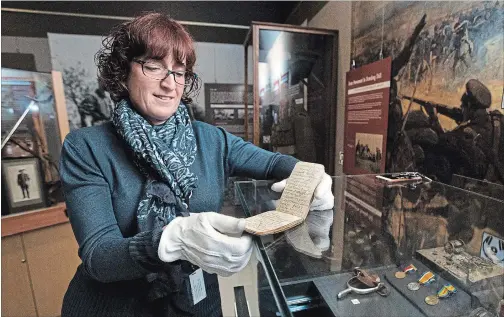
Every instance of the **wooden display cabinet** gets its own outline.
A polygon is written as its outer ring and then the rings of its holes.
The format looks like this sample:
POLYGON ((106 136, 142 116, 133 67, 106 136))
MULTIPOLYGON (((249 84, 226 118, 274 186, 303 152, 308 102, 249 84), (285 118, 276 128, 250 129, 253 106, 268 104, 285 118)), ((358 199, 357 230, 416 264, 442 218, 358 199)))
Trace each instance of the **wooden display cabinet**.
MULTIPOLYGON (((254 144, 271 151, 291 155, 303 161, 322 164, 331 176, 334 171, 336 132, 338 38, 338 31, 281 24, 253 22, 244 43, 245 65, 245 85, 248 81, 248 58, 250 46, 253 58, 253 137, 247 136, 254 144)), ((245 105, 251 104, 246 90, 244 101, 245 116, 248 116, 248 109, 245 105)), ((245 128, 248 132, 248 121, 245 128)))
MULTIPOLYGON (((63 202, 49 207, 3 216, 1 221, 2 231, 2 279, 1 283, 2 291, 2 304, 1 315, 5 317, 25 317, 60 316, 63 297, 71 279, 81 261, 78 256, 78 246, 66 213, 66 206, 63 202)), ((62 143, 69 130, 61 72, 52 71, 53 89, 59 134, 62 143)))

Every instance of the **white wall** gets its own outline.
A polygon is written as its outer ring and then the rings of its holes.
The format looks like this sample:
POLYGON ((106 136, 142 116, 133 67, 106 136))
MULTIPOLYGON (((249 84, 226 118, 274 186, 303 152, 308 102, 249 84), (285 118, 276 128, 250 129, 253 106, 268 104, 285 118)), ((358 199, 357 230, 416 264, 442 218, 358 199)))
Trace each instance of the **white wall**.
MULTIPOLYGON (((197 42, 195 45, 197 60, 195 70, 203 80, 203 83, 219 83, 244 84, 244 50, 243 45, 235 44, 226 44, 202 42, 197 42)), ((43 38, 17 37, 1 36, 1 52, 12 53, 25 53, 34 54, 37 71, 44 72, 49 72, 52 70, 50 49, 48 39, 43 38)), ((253 84, 252 53, 251 47, 249 48, 248 75, 249 84, 253 84)), ((205 106, 204 93, 204 86, 202 86, 200 94, 195 100, 201 108, 205 106)))
POLYGON ((338 86, 337 101, 338 105, 337 112, 336 141, 336 149, 335 175, 342 175, 342 165, 338 164, 339 158, 339 152, 343 151, 344 139, 345 100, 345 81, 346 73, 350 68, 351 38, 351 1, 329 1, 308 23, 309 27, 339 30, 338 81, 338 86))
MULTIPOLYGON (((204 83, 244 84, 244 66, 244 49, 243 45, 233 44, 226 44, 202 42, 197 42, 195 45, 197 59, 195 67, 195 71, 202 79, 204 83)), ((248 80, 249 84, 253 84, 253 77, 252 50, 249 46, 248 57, 248 80)), ((204 85, 199 95, 195 100, 201 108, 205 106, 204 93, 204 85)))

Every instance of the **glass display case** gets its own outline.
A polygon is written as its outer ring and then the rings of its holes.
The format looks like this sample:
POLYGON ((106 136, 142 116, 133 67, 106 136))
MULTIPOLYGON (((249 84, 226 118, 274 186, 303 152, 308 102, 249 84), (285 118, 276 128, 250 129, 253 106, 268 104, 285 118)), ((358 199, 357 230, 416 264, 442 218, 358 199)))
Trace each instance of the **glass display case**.
POLYGON ((494 198, 494 199, 504 201, 504 185, 497 183, 487 182, 489 181, 471 178, 466 176, 457 174, 453 174, 450 184, 453 186, 494 198))
MULTIPOLYGON (((253 143, 268 150, 294 156, 303 161, 318 163, 324 165, 329 172, 333 171, 334 157, 336 114, 336 86, 338 39, 338 31, 268 23, 258 23, 254 22, 244 43, 245 61, 248 60, 249 46, 252 46, 253 63, 253 143)), ((249 82, 246 69, 245 83, 249 82)), ((243 100, 247 106, 252 100, 243 100)))
MULTIPOLYGON (((254 237, 257 246, 259 263, 257 269, 258 308, 261 316, 498 316, 504 312, 504 202, 482 194, 435 182, 389 187, 372 175, 333 177, 334 210, 311 211, 304 223, 283 233, 254 237)), ((274 209, 280 195, 270 189, 271 181, 253 181, 235 182, 236 195, 247 217, 274 209)))
POLYGON ((2 150, 2 196, 6 199, 2 199, 2 216, 25 211, 29 211, 55 204, 63 200, 60 190, 58 164, 62 141, 67 132, 66 126, 68 126, 66 113, 57 110, 65 107, 61 100, 62 94, 62 87, 61 72, 44 73, 2 68, 1 80, 2 96, 1 102, 2 150))

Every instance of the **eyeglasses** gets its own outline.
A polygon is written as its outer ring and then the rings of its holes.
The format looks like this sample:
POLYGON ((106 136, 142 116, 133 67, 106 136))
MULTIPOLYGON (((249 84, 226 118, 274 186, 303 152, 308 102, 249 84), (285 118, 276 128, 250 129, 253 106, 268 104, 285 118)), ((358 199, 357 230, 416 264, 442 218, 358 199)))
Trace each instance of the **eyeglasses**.
POLYGON ((149 61, 136 60, 132 60, 142 65, 142 71, 145 76, 153 79, 161 81, 165 79, 172 74, 173 74, 175 82, 180 85, 189 86, 193 84, 198 77, 195 73, 188 71, 174 71, 170 70, 162 65, 158 63, 149 61))

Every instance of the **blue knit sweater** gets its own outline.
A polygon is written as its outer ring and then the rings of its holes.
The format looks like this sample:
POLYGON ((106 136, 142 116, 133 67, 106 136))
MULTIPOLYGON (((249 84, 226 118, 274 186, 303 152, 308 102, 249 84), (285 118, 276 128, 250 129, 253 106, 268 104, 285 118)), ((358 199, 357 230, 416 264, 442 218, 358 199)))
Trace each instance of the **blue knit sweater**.
MULTIPOLYGON (((185 261, 164 263, 157 258, 157 251, 161 230, 137 233, 136 211, 143 189, 145 178, 137 169, 133 162, 133 155, 117 135, 111 122, 103 125, 76 130, 66 137, 61 153, 60 170, 69 218, 79 246, 79 255, 82 260, 64 298, 62 316, 156 316, 189 313, 208 316, 220 309, 219 295, 216 277, 205 273, 208 297, 193 308, 191 304, 185 276, 185 261), (171 294, 171 300, 164 300, 162 304, 151 305, 145 297, 149 286, 143 277, 152 272, 164 272, 171 294)), ((223 196, 227 178, 231 176, 243 176, 259 179, 283 179, 289 176, 297 160, 291 157, 263 150, 216 127, 196 121, 193 125, 198 148, 196 159, 190 170, 198 176, 198 181, 189 203, 190 212, 219 211, 223 202, 223 196)))

